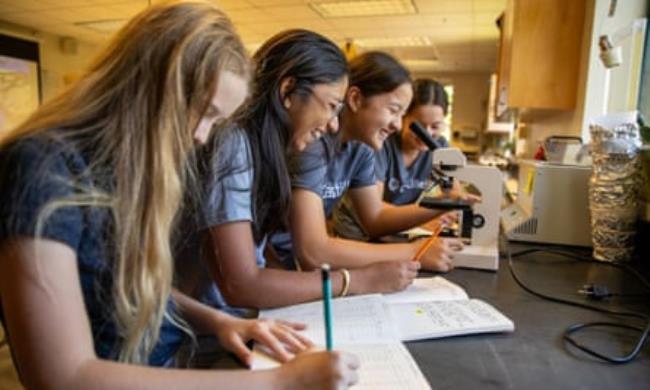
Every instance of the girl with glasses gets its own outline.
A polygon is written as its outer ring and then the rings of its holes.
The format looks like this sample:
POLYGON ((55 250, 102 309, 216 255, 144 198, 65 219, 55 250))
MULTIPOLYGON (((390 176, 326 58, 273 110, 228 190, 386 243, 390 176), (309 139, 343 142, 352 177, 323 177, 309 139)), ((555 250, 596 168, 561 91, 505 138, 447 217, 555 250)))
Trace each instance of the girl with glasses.
MULTIPOLYGON (((334 43, 319 34, 305 30, 287 30, 269 39, 254 55, 255 71, 251 95, 226 129, 217 134, 203 159, 207 174, 202 175, 205 198, 194 217, 199 223, 196 235, 185 239, 186 245, 178 251, 177 262, 183 290, 211 305, 243 317, 253 315, 255 309, 290 305, 322 298, 321 277, 319 272, 296 272, 269 267, 266 260, 274 260, 273 250, 264 251, 270 235, 287 229, 292 194, 291 157, 298 155, 339 129, 339 113, 348 84, 348 65, 342 52, 334 43)), ((419 263, 404 261, 360 267, 336 274, 332 281, 335 295, 398 291, 407 286, 416 275, 419 263)))
MULTIPOLYGON (((294 156, 290 164, 293 190, 290 211, 290 233, 278 234, 272 238, 274 248, 288 268, 295 261, 298 267, 307 270, 316 268, 326 261, 339 268, 361 267, 376 264, 411 262, 424 243, 378 244, 354 241, 329 234, 326 222, 331 219, 333 210, 344 195, 348 197, 365 230, 371 238, 398 232, 438 217, 441 212, 424 209, 414 205, 395 207, 383 203, 381 193, 377 190, 375 168, 375 152, 379 151, 387 138, 401 129, 403 116, 412 99, 413 93, 409 73, 401 64, 389 55, 379 52, 367 52, 351 61, 350 84, 345 97, 345 106, 339 118, 340 128, 337 134, 329 134, 294 156)), ((439 239, 419 259, 425 269, 440 271, 450 271, 454 247, 461 245, 456 241, 439 239)))

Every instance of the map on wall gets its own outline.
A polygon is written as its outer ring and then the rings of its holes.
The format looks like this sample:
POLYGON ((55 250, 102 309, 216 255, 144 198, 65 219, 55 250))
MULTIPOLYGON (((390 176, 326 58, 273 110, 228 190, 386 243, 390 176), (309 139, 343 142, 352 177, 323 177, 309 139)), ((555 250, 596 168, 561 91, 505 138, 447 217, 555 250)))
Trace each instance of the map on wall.
POLYGON ((39 103, 38 63, 33 61, 4 56, 0 55, 0 134, 13 128, 21 123, 38 107, 39 103))

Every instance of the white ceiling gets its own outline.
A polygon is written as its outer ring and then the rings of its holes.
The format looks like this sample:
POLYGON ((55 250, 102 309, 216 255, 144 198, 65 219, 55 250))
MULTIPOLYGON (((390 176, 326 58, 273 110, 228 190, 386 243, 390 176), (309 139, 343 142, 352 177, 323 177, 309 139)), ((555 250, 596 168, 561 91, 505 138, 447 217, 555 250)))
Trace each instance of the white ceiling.
MULTIPOLYGON (((505 0, 412 0, 418 11, 416 15, 323 18, 308 5, 316 0, 212 0, 224 9, 233 20, 245 43, 252 49, 275 33, 288 28, 307 28, 321 33, 342 44, 347 39, 399 37, 429 37, 434 47, 400 48, 382 48, 395 54, 415 71, 438 71, 481 72, 494 71, 496 66, 498 31, 494 22, 505 6, 505 0)), ((110 37, 111 33, 101 33, 75 23, 82 22, 127 19, 148 6, 149 0, 0 0, 0 20, 89 42, 101 43, 110 37)))

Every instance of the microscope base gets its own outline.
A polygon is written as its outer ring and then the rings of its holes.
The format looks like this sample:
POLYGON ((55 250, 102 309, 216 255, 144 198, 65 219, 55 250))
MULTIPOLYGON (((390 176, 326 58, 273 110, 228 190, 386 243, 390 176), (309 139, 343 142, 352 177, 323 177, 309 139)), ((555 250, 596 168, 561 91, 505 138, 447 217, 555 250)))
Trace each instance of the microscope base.
POLYGON ((498 270, 499 254, 496 242, 494 245, 465 245, 462 251, 455 253, 453 261, 454 267, 490 270, 494 271, 498 270))

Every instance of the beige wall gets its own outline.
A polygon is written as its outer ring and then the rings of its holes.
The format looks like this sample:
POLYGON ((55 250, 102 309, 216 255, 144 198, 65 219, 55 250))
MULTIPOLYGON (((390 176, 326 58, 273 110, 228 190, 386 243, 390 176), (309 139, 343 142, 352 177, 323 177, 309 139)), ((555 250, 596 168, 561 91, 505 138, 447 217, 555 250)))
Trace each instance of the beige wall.
MULTIPOLYGON (((593 18, 593 25, 590 43, 592 49, 589 56, 588 73, 588 85, 585 95, 584 113, 581 130, 584 138, 588 139, 589 135, 588 127, 590 118, 604 113, 605 100, 607 96, 605 89, 606 70, 599 57, 597 47, 599 36, 605 34, 611 35, 617 31, 630 25, 635 19, 647 17, 650 7, 647 0, 631 0, 619 1, 614 17, 608 17, 609 1, 603 0, 590 0, 590 3, 594 3, 593 18)), ((622 98, 628 92, 618 86, 610 86, 609 94, 617 94, 622 98)))
POLYGON ((41 66, 41 89, 43 101, 57 95, 66 86, 66 81, 79 75, 81 71, 85 68, 97 51, 100 46, 76 40, 76 53, 64 52, 61 47, 61 42, 62 36, 38 31, 20 26, 7 23, 0 21, 0 33, 24 39, 35 41, 39 43, 41 66))
POLYGON ((471 140, 452 139, 453 143, 462 149, 474 150, 480 147, 480 141, 487 122, 487 108, 489 93, 489 87, 490 73, 421 73, 413 75, 416 77, 430 77, 446 85, 450 84, 454 86, 454 98, 452 110, 452 131, 467 128, 479 130, 479 138, 471 140))
POLYGON ((67 84, 75 78, 79 77, 81 73, 90 62, 97 52, 98 46, 78 41, 76 53, 64 53, 60 48, 60 36, 49 34, 45 34, 40 46, 42 69, 41 75, 42 79, 42 96, 44 101, 59 93, 67 84))

